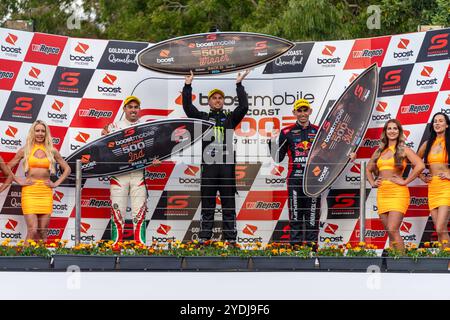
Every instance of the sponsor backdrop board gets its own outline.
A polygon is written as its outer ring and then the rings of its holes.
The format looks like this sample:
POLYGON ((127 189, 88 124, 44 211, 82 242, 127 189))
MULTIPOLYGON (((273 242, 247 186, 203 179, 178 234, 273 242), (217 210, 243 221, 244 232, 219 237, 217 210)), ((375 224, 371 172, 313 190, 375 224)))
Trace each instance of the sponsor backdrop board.
MULTIPOLYGON (((398 118, 404 125, 408 145, 416 151, 426 136, 427 124, 434 113, 440 111, 450 114, 450 28, 432 31, 354 40, 298 43, 286 53, 267 64, 256 67, 244 82, 249 98, 249 112, 237 128, 234 135, 238 162, 236 173, 239 192, 236 196, 238 236, 245 243, 289 240, 286 179, 289 169, 286 161, 280 164, 271 162, 267 145, 272 131, 294 123, 291 105, 297 98, 306 98, 313 106, 312 122, 319 125, 334 103, 355 78, 375 62, 379 71, 379 89, 374 111, 366 133, 357 152, 357 164, 347 164, 342 174, 322 196, 320 231, 320 242, 328 240, 338 244, 359 241, 359 159, 367 160, 377 148, 381 129, 387 119, 398 118)), ((74 38, 0 28, 0 155, 8 162, 24 144, 28 130, 34 120, 41 119, 49 124, 54 143, 65 157, 100 137, 101 127, 123 117, 121 103, 126 96, 133 94, 141 98, 143 120, 184 118, 180 93, 185 79, 181 76, 157 73, 141 67, 136 62, 137 54, 153 45, 148 43, 74 38)), ((200 206, 200 157, 201 147, 198 143, 159 166, 146 168, 146 181, 149 194, 147 240, 157 239, 163 242, 172 239, 185 240, 196 239, 199 230, 200 206)), ((108 238, 110 207, 108 177, 86 179, 82 194, 82 240, 88 241, 108 238)), ((411 204, 401 229, 404 240, 416 243, 437 238, 428 219, 426 186, 416 181, 411 188, 411 204)), ((26 228, 21 212, 21 189, 13 185, 0 195, 0 238, 18 241, 25 238, 26 228)), ((50 222, 49 239, 65 238, 72 242, 75 194, 73 185, 64 185, 54 190, 54 213, 50 222)), ((215 87, 225 91, 225 109, 233 110, 236 104, 235 73, 196 77, 193 84, 193 102, 200 110, 207 110, 207 93, 215 87)), ((387 236, 377 215, 376 191, 368 188, 366 201, 367 215, 366 235, 368 240, 383 248, 387 243, 387 236)), ((220 197, 217 197, 216 219, 221 219, 220 197)), ((24 173, 20 164, 14 171, 19 175, 24 173)), ((220 236, 221 224, 217 223, 215 235, 220 236)))

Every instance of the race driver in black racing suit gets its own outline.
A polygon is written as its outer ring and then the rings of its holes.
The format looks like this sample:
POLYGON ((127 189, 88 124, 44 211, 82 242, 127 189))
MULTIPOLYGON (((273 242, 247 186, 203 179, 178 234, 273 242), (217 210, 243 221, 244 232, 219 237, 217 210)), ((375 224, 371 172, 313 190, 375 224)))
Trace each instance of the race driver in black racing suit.
POLYGON ((210 240, 213 235, 214 214, 216 205, 216 195, 219 190, 222 205, 223 219, 222 218, 223 241, 235 242, 237 235, 236 224, 235 195, 236 191, 235 162, 233 143, 233 134, 234 130, 245 116, 248 110, 248 98, 241 81, 248 75, 249 69, 242 73, 238 73, 236 81, 236 89, 238 101, 238 105, 232 112, 224 111, 224 94, 222 90, 214 89, 208 93, 209 112, 199 111, 192 103, 192 87, 193 73, 185 78, 185 83, 182 93, 183 109, 188 117, 212 121, 215 125, 211 136, 203 138, 201 176, 201 200, 202 206, 199 238, 203 241, 210 240))
POLYGON ((290 241, 292 245, 302 244, 305 240, 310 246, 316 246, 318 239, 320 211, 320 198, 311 198, 305 195, 302 188, 304 171, 307 159, 310 149, 318 131, 319 127, 310 123, 309 118, 312 112, 311 106, 308 100, 303 99, 299 99, 294 102, 293 109, 293 113, 297 120, 295 124, 282 129, 278 137, 273 139, 270 144, 271 154, 276 162, 282 162, 287 153, 289 158, 287 182, 288 188, 288 199, 290 234, 290 241))

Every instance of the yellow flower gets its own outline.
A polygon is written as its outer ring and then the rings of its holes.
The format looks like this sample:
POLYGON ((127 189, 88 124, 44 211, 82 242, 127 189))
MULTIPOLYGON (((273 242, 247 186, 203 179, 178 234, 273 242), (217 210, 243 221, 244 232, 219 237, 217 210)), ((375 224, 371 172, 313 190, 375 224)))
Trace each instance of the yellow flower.
POLYGON ((351 249, 352 247, 353 246, 349 243, 347 243, 346 247, 347 249, 351 249))
POLYGON ((330 243, 331 242, 329 238, 328 237, 325 241, 325 243, 330 243))
POLYGON ((51 243, 50 246, 51 247, 56 247, 56 244, 55 243, 51 243))
POLYGON ((358 246, 363 247, 367 244, 364 242, 359 242, 358 246))
POLYGON ((188 251, 193 251, 193 250, 192 246, 191 249, 190 247, 188 251))
POLYGON ((442 244, 448 244, 448 240, 444 240, 443 239, 442 244))

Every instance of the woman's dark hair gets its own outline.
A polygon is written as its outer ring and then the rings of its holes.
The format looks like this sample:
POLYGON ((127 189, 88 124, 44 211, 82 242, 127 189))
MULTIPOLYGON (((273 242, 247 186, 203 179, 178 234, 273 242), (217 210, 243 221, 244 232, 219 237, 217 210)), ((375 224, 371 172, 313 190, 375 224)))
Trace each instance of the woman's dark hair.
POLYGON ((439 115, 443 116, 448 126, 445 131, 445 147, 447 154, 448 160, 448 164, 450 167, 450 120, 448 116, 444 113, 443 112, 439 112, 434 115, 432 119, 429 127, 430 133, 430 138, 428 139, 424 155, 424 161, 427 166, 428 166, 428 156, 430 152, 431 148, 437 137, 437 134, 434 129, 434 125, 435 118, 439 115))

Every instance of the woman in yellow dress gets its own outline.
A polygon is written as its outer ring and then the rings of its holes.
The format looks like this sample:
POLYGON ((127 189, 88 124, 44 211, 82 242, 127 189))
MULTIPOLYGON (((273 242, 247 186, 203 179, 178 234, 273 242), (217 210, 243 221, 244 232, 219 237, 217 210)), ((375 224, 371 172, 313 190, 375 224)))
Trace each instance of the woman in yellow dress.
POLYGON ((399 231, 404 215, 408 208, 410 201, 410 195, 407 185, 417 177, 424 170, 425 166, 421 159, 415 152, 405 145, 405 138, 401 124, 398 120, 393 119, 386 122, 381 137, 380 145, 371 158, 368 164, 366 171, 369 182, 374 188, 378 188, 377 199, 378 213, 385 229, 388 233, 390 247, 402 251, 404 250, 404 243, 399 231), (406 166, 407 160, 412 164, 413 170, 409 176, 405 179, 402 178, 403 172, 406 166))
POLYGON ((429 207, 433 222, 437 233, 438 239, 444 247, 448 247, 450 239, 448 231, 449 212, 450 202, 450 120, 448 116, 442 112, 438 112, 433 117, 430 126, 430 137, 427 141, 423 143, 417 154, 423 159, 429 170, 431 176, 421 174, 420 178, 428 184, 428 199, 429 207))
POLYGON ((69 166, 57 150, 53 146, 49 128, 43 121, 37 120, 32 125, 27 136, 26 145, 18 151, 14 158, 7 164, 11 168, 15 167, 23 158, 23 167, 25 174, 25 178, 14 177, 15 181, 22 186, 22 209, 25 221, 27 225, 27 238, 35 241, 42 240, 45 242, 47 238, 47 232, 51 214, 53 209, 53 193, 52 189, 57 187, 67 178, 71 171, 69 166), (57 162, 62 167, 63 172, 56 182, 50 181, 50 175, 56 173, 55 165, 57 162))
POLYGON ((4 183, 0 185, 0 193, 4 191, 11 183, 13 179, 13 176, 11 171, 7 165, 5 163, 2 157, 0 157, 0 170, 2 171, 6 178, 4 183))

